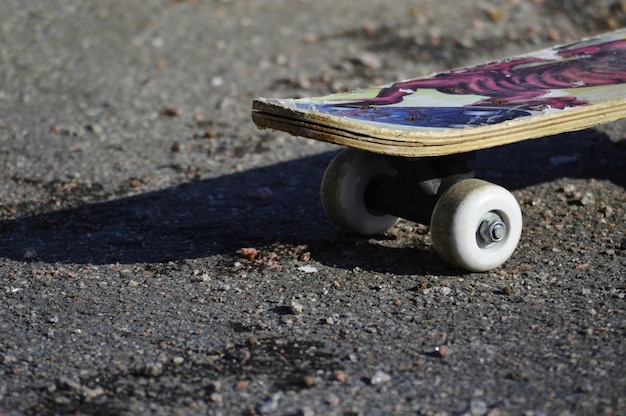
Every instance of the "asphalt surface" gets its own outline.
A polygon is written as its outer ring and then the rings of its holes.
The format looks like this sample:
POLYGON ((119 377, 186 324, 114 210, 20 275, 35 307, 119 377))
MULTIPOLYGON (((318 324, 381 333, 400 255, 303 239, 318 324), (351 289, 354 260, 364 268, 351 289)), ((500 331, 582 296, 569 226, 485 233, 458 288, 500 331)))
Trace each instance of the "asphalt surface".
POLYGON ((626 415, 626 176, 626 149, 617 144, 626 134, 621 124, 479 152, 474 165, 477 176, 509 187, 521 204, 526 228, 517 251, 503 267, 488 273, 470 274, 446 264, 434 253, 426 227, 404 221, 384 235, 367 240, 340 231, 324 217, 319 199, 319 180, 337 148, 271 131, 257 131, 249 117, 253 97, 317 95, 422 75, 570 41, 626 25, 626 6, 613 1, 341 1, 238 0, 234 1, 114 0, 96 2, 3 0, 0 4, 0 282, 0 415, 492 415, 626 415))

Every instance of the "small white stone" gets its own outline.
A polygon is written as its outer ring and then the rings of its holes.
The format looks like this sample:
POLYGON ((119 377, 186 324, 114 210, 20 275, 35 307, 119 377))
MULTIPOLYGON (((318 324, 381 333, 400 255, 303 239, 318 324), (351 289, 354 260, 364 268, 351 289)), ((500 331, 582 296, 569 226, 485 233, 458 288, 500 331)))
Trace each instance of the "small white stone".
POLYGON ((488 411, 488 406, 484 401, 477 399, 475 399, 471 401, 470 406, 470 414, 473 416, 484 416, 488 411))
POLYGON ((304 307, 303 306, 300 302, 293 300, 290 304, 290 312, 294 315, 301 315, 303 312, 304 307))
POLYGON ((377 385, 385 383, 390 381, 391 380, 391 376, 383 371, 379 370, 371 377, 370 384, 375 385, 377 385))

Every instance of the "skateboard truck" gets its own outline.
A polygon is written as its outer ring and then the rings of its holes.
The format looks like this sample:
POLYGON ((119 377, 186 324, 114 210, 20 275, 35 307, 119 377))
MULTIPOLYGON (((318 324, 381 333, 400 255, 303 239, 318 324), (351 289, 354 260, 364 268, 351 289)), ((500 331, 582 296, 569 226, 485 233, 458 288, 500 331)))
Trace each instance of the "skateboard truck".
POLYGON ((384 213, 407 219, 425 225, 430 225, 432 214, 439 196, 454 184, 464 179, 473 178, 474 175, 467 163, 475 158, 475 152, 430 158, 413 158, 387 157, 387 164, 397 172, 393 177, 385 176, 373 180, 365 191, 365 205, 374 213, 384 213))
MULTIPOLYGON (((366 189, 364 198, 366 207, 374 213, 389 214, 425 225, 430 225, 432 215, 439 197, 453 185, 465 179, 473 178, 474 175, 467 163, 475 158, 475 152, 432 158, 408 158, 389 157, 387 163, 398 172, 392 177, 375 178, 366 189)), ((483 248, 502 241, 506 238, 508 232, 507 225, 497 213, 489 212, 481 219, 477 232, 477 242, 483 248)))
POLYGON ((487 271, 499 266, 513 254, 521 235, 522 221, 520 208, 514 196, 504 188, 475 178, 468 164, 474 157, 474 152, 427 158, 406 158, 381 155, 353 149, 345 149, 331 161, 323 177, 321 191, 323 206, 330 219, 347 230, 364 235, 373 235, 381 233, 392 227, 400 217, 429 226, 434 247, 442 257, 452 263, 471 271, 487 271))

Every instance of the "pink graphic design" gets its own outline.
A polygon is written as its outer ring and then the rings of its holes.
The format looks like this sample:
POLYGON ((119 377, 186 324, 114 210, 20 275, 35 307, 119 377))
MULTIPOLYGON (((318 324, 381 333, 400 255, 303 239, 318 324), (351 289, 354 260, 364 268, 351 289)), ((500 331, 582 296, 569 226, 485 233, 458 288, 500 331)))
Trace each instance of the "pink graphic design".
POLYGON ((492 106, 532 110, 541 110, 545 108, 562 109, 568 107, 587 105, 586 101, 572 96, 564 97, 545 97, 550 90, 610 85, 626 83, 626 40, 616 40, 611 42, 585 45, 575 48, 557 49, 555 59, 543 59, 526 56, 516 59, 487 64, 465 69, 439 74, 431 78, 411 80, 394 84, 381 90, 376 97, 337 105, 342 106, 379 106, 400 103, 404 97, 424 88, 433 89, 445 94, 456 95, 474 94, 489 97, 471 105, 480 106, 492 106))
POLYGON ((440 92, 453 95, 468 94, 485 96, 489 98, 472 104, 478 106, 495 106, 509 108, 536 110, 547 108, 559 108, 587 105, 586 101, 571 97, 545 97, 546 93, 552 90, 619 84, 626 82, 626 39, 584 46, 578 48, 557 50, 558 59, 548 60, 526 56, 518 59, 488 64, 439 74, 431 78, 419 79, 396 83, 381 90, 375 98, 343 104, 347 106, 389 105, 401 102, 403 97, 423 88, 435 89, 440 92))

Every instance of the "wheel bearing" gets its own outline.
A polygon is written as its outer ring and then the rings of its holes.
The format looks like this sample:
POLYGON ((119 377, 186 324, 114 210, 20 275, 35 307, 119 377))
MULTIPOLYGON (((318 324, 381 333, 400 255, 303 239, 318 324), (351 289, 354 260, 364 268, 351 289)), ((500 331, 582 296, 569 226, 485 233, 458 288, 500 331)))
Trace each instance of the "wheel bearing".
POLYGON ((486 214, 481 220, 476 234, 477 242, 482 248, 485 248, 502 241, 505 239, 508 233, 508 229, 506 224, 500 215, 497 212, 493 211, 486 214))

